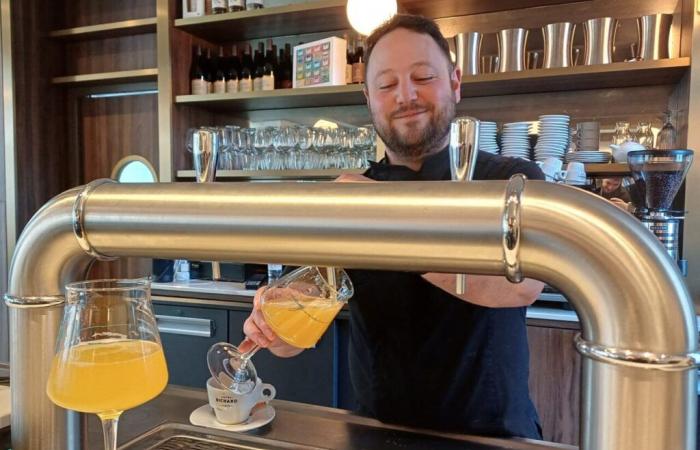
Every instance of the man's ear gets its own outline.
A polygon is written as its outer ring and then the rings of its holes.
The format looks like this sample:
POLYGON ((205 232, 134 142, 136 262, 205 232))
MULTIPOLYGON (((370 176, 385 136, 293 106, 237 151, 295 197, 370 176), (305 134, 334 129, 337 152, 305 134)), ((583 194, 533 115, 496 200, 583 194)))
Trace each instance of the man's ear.
POLYGON ((461 85, 462 75, 461 70, 458 66, 453 69, 452 74, 450 81, 452 89, 455 94, 455 100, 458 104, 461 99, 461 85))

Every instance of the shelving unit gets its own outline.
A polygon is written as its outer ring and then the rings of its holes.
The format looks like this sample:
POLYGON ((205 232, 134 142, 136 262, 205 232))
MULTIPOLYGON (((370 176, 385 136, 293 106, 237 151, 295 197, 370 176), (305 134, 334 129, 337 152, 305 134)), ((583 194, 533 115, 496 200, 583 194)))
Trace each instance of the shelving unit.
POLYGON ((49 33, 49 37, 56 39, 69 41, 107 38, 156 32, 156 17, 145 18, 108 23, 55 30, 49 33))
MULTIPOLYGON (((517 72, 495 73, 463 77, 461 88, 462 98, 502 95, 565 91, 570 90, 574 85, 578 89, 622 88, 627 87, 670 84, 678 82, 685 74, 690 65, 690 58, 676 58, 663 60, 588 66, 579 66, 570 68, 540 69, 517 72)), ((236 111, 353 105, 360 105, 366 102, 360 85, 294 89, 232 94, 178 95, 174 103, 200 106, 212 110, 236 111)))
MULTIPOLYGON (((332 180, 343 174, 362 174, 366 169, 327 169, 325 170, 285 170, 263 171, 223 170, 217 171, 216 176, 217 181, 284 181, 307 180, 332 180)), ((181 181, 193 181, 196 173, 192 170, 179 170, 177 173, 177 179, 181 181)))
POLYGON ((148 81, 156 81, 158 76, 158 68, 121 71, 75 75, 56 77, 52 78, 51 83, 57 85, 72 85, 91 86, 122 83, 130 83, 148 81))

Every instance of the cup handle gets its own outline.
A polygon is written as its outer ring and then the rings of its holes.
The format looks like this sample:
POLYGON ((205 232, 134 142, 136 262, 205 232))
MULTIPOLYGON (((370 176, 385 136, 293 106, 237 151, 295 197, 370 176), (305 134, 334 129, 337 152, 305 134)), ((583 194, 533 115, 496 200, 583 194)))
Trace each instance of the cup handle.
POLYGON ((263 383, 261 387, 261 396, 262 400, 266 401, 266 402, 274 399, 276 395, 276 390, 274 386, 270 384, 264 383, 263 383), (269 391, 269 394, 266 394, 267 391, 269 391))
POLYGON ((557 175, 559 180, 563 180, 566 179, 567 174, 567 170, 562 170, 557 173, 557 175))

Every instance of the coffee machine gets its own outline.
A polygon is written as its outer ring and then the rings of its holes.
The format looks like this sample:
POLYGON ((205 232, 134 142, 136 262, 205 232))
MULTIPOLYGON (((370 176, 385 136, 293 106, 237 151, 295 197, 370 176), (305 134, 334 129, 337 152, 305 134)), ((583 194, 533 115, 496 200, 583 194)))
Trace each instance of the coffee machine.
POLYGON ((645 150, 627 152, 627 158, 630 171, 634 180, 634 184, 628 187, 632 202, 635 207, 634 214, 647 228, 655 234, 667 250, 669 254, 677 263, 682 273, 687 275, 687 261, 680 259, 680 231, 683 221, 685 212, 681 210, 672 210, 672 204, 686 176, 693 159, 694 152, 690 150, 645 150))

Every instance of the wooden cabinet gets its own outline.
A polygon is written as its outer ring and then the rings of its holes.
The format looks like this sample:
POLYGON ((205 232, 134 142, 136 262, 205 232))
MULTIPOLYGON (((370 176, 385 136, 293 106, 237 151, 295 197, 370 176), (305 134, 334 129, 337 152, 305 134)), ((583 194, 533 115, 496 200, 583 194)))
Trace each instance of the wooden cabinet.
POLYGON ((579 441, 579 425, 581 366, 581 357, 575 349, 573 340, 578 331, 575 324, 562 328, 560 323, 551 324, 528 325, 528 334, 530 353, 530 373, 529 382, 531 397, 539 413, 544 440, 577 445, 579 441))

